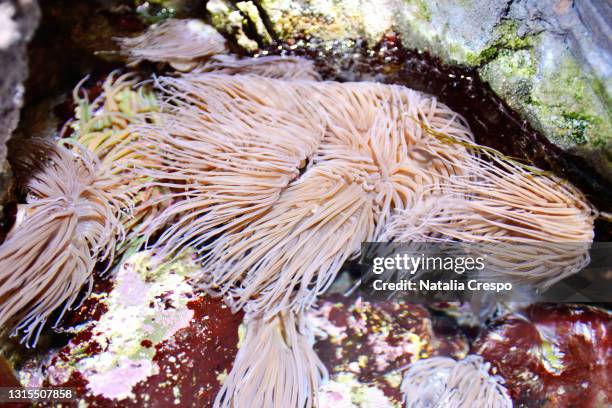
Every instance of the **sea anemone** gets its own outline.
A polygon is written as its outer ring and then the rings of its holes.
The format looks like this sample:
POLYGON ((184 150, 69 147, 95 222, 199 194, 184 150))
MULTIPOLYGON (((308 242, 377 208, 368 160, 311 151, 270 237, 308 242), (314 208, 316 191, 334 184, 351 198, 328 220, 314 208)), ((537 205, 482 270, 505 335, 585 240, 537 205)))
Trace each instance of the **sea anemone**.
POLYGON ((68 128, 72 128, 71 140, 84 147, 98 158, 101 166, 109 173, 121 181, 122 188, 128 190, 132 198, 133 208, 131 212, 121 214, 121 220, 127 237, 115 251, 121 254, 125 249, 142 245, 143 229, 162 207, 164 202, 157 202, 167 193, 163 188, 147 186, 147 179, 133 171, 137 162, 142 166, 147 165, 147 159, 143 151, 153 147, 136 132, 131 131, 127 125, 145 115, 149 115, 148 120, 156 119, 151 114, 159 111, 158 101, 154 93, 145 85, 139 85, 134 74, 126 74, 119 76, 113 71, 102 84, 102 92, 94 101, 89 101, 85 92, 81 92, 82 81, 74 88, 73 97, 77 105, 75 119, 69 122, 63 132, 67 133, 68 128))
POLYGON ((465 359, 457 361, 448 357, 434 357, 420 360, 411 364, 405 373, 401 388, 404 398, 405 408, 420 408, 427 407, 454 408, 469 407, 512 408, 512 401, 500 378, 489 374, 490 365, 479 356, 469 355, 465 359))
POLYGON ((197 66, 197 61, 205 57, 226 52, 225 39, 212 27, 194 19, 187 20, 168 19, 162 22, 152 26, 141 35, 129 38, 121 38, 117 40, 123 52, 128 55, 130 63, 135 64, 144 60, 170 63, 175 69, 184 70, 189 70, 197 66))
MULTIPOLYGON (((210 55, 226 51, 219 36, 208 29, 192 32, 193 22, 170 20, 133 39, 120 41, 131 60, 165 61, 194 72, 153 78, 157 109, 134 114, 127 120, 117 112, 107 118, 113 126, 100 133, 85 126, 75 137, 98 155, 105 165, 91 169, 89 183, 77 183, 72 187, 109 192, 94 203, 105 220, 85 225, 104 225, 103 234, 95 237, 75 231, 82 219, 71 211, 70 234, 61 241, 45 242, 46 248, 17 247, 27 234, 44 238, 50 227, 26 221, 22 239, 15 232, 0 249, 8 261, 17 250, 31 258, 45 250, 63 254, 68 238, 80 243, 79 255, 95 260, 111 254, 118 219, 131 230, 136 224, 114 211, 115 196, 126 189, 115 184, 116 193, 96 181, 97 172, 108 172, 127 181, 130 196, 156 190, 157 196, 141 194, 133 212, 149 245, 166 255, 177 255, 190 246, 196 250, 203 269, 195 277, 208 292, 225 298, 231 308, 247 310, 247 338, 215 405, 220 406, 311 406, 325 371, 311 347, 310 334, 301 316, 331 284, 345 261, 358 255, 363 241, 417 239, 432 240, 499 241, 503 236, 519 242, 592 240, 594 213, 578 191, 550 175, 518 165, 477 144, 464 120, 434 97, 400 86, 367 82, 345 83, 319 81, 311 63, 298 58, 242 58, 210 55), (452 205, 446 209, 439 202, 443 199, 452 205), (139 207, 157 210, 141 214, 139 207)), ((2 271, 4 282, 38 273, 55 274, 60 266, 54 260, 36 268, 2 271)), ((115 96, 138 87, 129 80, 106 88, 106 109, 114 110, 115 96)), ((59 298, 48 288, 36 287, 32 292, 47 305, 57 307, 59 298)), ((73 300, 78 287, 72 282, 60 298, 73 300)), ((59 160, 74 164, 73 153, 66 152, 59 160)), ((93 262, 79 269, 85 278, 89 276, 93 262)), ((61 179, 70 181, 81 169, 66 168, 74 173, 61 179)), ((12 302, 2 317, 17 312, 12 302)), ((72 196, 87 202, 88 194, 72 196)), ((572 255, 584 260, 584 250, 572 255)), ((15 284, 7 291, 13 295, 18 288, 15 284)), ((35 315, 46 317, 38 306, 35 315)))
POLYGON ((18 172, 34 172, 27 184, 27 204, 20 205, 16 223, 0 248, 0 326, 6 327, 7 323, 18 320, 15 331, 24 331, 23 341, 29 344, 35 344, 45 323, 56 309, 61 308, 57 321, 61 319, 67 308, 74 304, 84 284, 92 284, 92 272, 96 263, 105 260, 112 264, 115 246, 124 239, 123 228, 119 220, 121 211, 130 205, 128 194, 121 194, 122 189, 113 176, 103 171, 97 158, 84 148, 66 143, 62 145, 37 140, 29 143, 28 154, 17 152, 21 159, 13 165, 18 172), (46 158, 43 162, 38 162, 42 156, 46 158))
POLYGON ((312 407, 314 404, 310 396, 315 394, 321 382, 327 378, 327 371, 318 358, 313 349, 314 337, 306 324, 303 316, 291 314, 279 314, 271 319, 254 318, 246 317, 246 337, 241 345, 234 364, 234 368, 224 382, 215 402, 215 406, 240 407, 247 407, 251 406, 276 408, 295 407, 312 407))

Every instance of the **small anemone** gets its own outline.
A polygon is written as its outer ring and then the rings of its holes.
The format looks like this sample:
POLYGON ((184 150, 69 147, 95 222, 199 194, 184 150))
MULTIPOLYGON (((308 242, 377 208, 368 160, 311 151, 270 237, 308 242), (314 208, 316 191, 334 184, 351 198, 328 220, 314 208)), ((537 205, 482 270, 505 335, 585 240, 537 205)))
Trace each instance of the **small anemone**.
POLYGON ((124 237, 123 228, 119 220, 119 213, 130 205, 128 196, 120 194, 114 189, 116 182, 112 176, 102 171, 97 158, 83 148, 72 144, 60 145, 40 140, 33 140, 28 151, 16 152, 21 159, 13 165, 16 171, 23 173, 36 169, 27 184, 27 203, 19 206, 17 222, 0 247, 0 326, 4 327, 8 324, 18 321, 15 332, 24 331, 23 341, 31 345, 36 343, 41 330, 53 312, 60 307, 59 321, 67 309, 74 304, 82 287, 88 282, 91 290, 93 268, 96 263, 105 260, 112 262, 115 247, 124 237), (39 163, 41 157, 47 159, 39 163))
POLYGON ((98 158, 102 167, 120 183, 114 188, 118 191, 129 191, 134 206, 133 211, 121 213, 121 221, 126 232, 126 239, 116 252, 120 253, 129 246, 138 245, 141 240, 142 230, 161 209, 164 202, 162 198, 167 192, 161 187, 147 185, 147 178, 133 171, 137 163, 140 167, 150 165, 148 157, 142 152, 155 146, 129 128, 130 123, 149 121, 154 123, 159 106, 156 96, 146 85, 139 84, 136 76, 132 74, 118 75, 113 71, 104 82, 102 88, 103 92, 92 102, 87 99, 86 93, 81 97, 81 83, 74 88, 73 97, 77 105, 75 119, 67 124, 74 129, 70 139, 85 148, 98 158))
POLYGON ((404 398, 405 408, 461 408, 465 407, 482 408, 512 408, 512 401, 505 387, 500 383, 504 382, 500 377, 489 375, 489 365, 479 356, 471 355, 460 361, 447 357, 434 357, 420 360, 411 364, 405 373, 401 388, 404 398))
POLYGON ((146 32, 138 36, 130 38, 121 38, 117 39, 123 53, 127 55, 131 63, 135 64, 143 60, 170 63, 175 69, 184 70, 190 70, 196 66, 198 60, 213 55, 227 52, 225 39, 212 27, 194 19, 188 20, 168 19, 148 28, 146 32))

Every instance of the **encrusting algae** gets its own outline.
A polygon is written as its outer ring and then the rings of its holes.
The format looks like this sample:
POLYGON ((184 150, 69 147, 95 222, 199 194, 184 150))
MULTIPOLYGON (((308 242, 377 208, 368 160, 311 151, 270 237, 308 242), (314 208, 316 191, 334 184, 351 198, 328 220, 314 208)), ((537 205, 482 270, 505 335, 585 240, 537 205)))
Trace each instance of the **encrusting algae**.
MULTIPOLYGON (((582 264, 593 235, 594 210, 577 189, 554 176, 521 166, 476 144, 464 120, 434 97, 400 86, 366 82, 344 83, 321 81, 311 62, 297 58, 268 57, 244 60, 226 53, 223 37, 204 29, 194 32, 195 22, 174 20, 153 27, 140 37, 120 41, 130 60, 166 61, 185 72, 156 77, 144 86, 128 75, 107 80, 102 98, 90 105, 82 101, 72 143, 45 147, 55 159, 42 165, 31 184, 25 211, 0 250, 0 323, 15 323, 32 343, 54 308, 73 306, 82 285, 89 280, 96 262, 113 259, 115 253, 144 242, 163 254, 176 256, 188 248, 196 250, 201 268, 194 278, 206 292, 223 297, 233 310, 245 310, 247 333, 245 341, 214 405, 221 407, 310 407, 316 404, 316 392, 327 372, 312 349, 313 340, 303 314, 331 284, 344 263, 358 255, 362 241, 397 240, 491 242, 495 243, 582 242, 588 246, 568 257, 573 264, 582 264)), ((543 282, 563 276, 564 270, 553 269, 536 277, 543 282)), ((567 263, 568 253, 552 252, 553 259, 567 263)), ((525 270, 526 279, 536 272, 525 270)))

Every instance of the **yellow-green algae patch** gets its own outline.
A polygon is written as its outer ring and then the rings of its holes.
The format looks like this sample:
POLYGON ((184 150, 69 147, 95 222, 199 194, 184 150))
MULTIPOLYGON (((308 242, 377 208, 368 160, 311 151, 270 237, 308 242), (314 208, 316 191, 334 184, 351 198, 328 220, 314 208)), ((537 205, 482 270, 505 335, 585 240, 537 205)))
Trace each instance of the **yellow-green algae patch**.
POLYGON ((612 115, 606 91, 600 81, 590 74, 584 72, 579 63, 570 52, 555 45, 549 36, 543 35, 534 40, 534 47, 514 51, 506 50, 501 52, 479 70, 481 76, 511 107, 525 116, 534 127, 543 133, 555 144, 589 159, 603 174, 612 180, 612 115))

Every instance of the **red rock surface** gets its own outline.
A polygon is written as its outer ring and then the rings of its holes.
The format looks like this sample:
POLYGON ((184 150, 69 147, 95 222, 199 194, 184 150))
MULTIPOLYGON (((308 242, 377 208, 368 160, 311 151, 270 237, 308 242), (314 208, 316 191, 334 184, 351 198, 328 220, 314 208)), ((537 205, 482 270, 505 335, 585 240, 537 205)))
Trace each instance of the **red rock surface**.
MULTIPOLYGON (((148 406, 163 407, 169 406, 192 407, 210 407, 220 386, 218 375, 224 371, 229 371, 237 352, 238 328, 243 316, 232 314, 222 301, 202 295, 189 302, 188 307, 195 313, 188 327, 179 330, 169 339, 155 345, 156 352, 153 359, 159 367, 159 372, 134 386, 132 390, 135 398, 127 398, 120 401, 93 395, 88 388, 87 380, 77 371, 73 372, 67 381, 55 386, 74 387, 84 402, 90 407, 144 407, 148 406)), ((84 354, 94 354, 100 352, 99 345, 92 341, 90 328, 79 334, 71 341, 72 345, 61 350, 51 361, 51 368, 58 359, 66 360, 76 344, 85 349, 84 354)), ((142 345, 152 347, 152 343, 142 345)))

